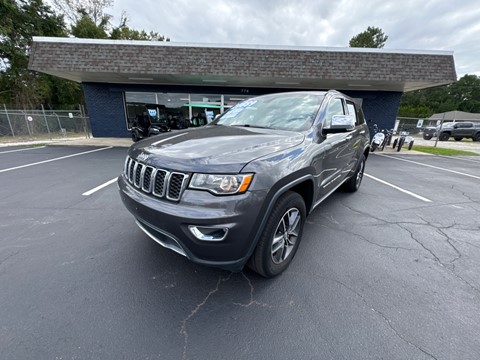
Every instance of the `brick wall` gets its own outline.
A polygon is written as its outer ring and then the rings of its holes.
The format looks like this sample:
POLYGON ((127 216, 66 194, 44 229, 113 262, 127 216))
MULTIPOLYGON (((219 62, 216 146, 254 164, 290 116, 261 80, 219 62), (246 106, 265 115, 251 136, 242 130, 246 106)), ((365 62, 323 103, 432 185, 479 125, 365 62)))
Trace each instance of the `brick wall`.
POLYGON ((395 123, 396 117, 402 94, 399 92, 370 92, 348 91, 344 91, 344 93, 354 98, 362 98, 363 100, 362 106, 368 126, 370 130, 370 135, 373 136, 373 125, 376 123, 379 129, 392 129, 395 123))
MULTIPOLYGON (((93 137, 130 137, 130 133, 126 128, 126 117, 124 109, 123 95, 123 91, 170 92, 203 93, 207 91, 211 93, 225 93, 226 89, 219 87, 196 87, 174 86, 156 87, 149 86, 93 83, 83 84, 83 85, 92 131, 93 137)), ((368 125, 373 135, 373 124, 377 124, 379 128, 393 128, 397 111, 402 93, 396 92, 376 92, 344 91, 344 93, 354 98, 360 98, 364 100, 362 105, 368 125)), ((263 89, 256 88, 250 95, 259 95, 274 92, 275 90, 265 88, 263 89)), ((241 89, 228 88, 228 94, 241 94, 241 89)), ((281 89, 287 91, 290 89, 281 89)))
POLYGON ((126 118, 124 108, 123 93, 117 89, 110 89, 108 84, 95 84, 83 83, 83 88, 93 136, 96 137, 130 137, 130 133, 126 127, 126 118))

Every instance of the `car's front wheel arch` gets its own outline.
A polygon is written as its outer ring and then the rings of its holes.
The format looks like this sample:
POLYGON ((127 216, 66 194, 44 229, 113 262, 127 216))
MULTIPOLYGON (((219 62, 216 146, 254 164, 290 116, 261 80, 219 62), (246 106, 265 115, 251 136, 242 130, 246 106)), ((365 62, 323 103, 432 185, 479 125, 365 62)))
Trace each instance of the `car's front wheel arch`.
POLYGON ((295 179, 288 179, 288 181, 282 181, 273 186, 271 190, 265 199, 264 204, 259 214, 264 214, 260 221, 253 241, 251 242, 249 250, 245 259, 250 259, 254 252, 260 240, 262 234, 265 230, 267 223, 273 212, 275 205, 282 196, 289 191, 296 193, 301 196, 306 208, 307 216, 313 207, 314 191, 314 180, 312 174, 304 174, 302 175, 297 173, 295 179))
POLYGON ((293 191, 297 193, 302 196, 303 199, 305 204, 307 215, 312 210, 314 194, 314 188, 313 181, 311 180, 306 180, 302 182, 285 191, 293 191))
POLYGON ((276 200, 271 212, 264 227, 261 232, 259 240, 248 263, 249 267, 256 272, 261 275, 268 278, 278 275, 286 269, 295 255, 302 237, 304 224, 307 214, 304 202, 302 196, 298 193, 290 190, 285 192, 276 200))

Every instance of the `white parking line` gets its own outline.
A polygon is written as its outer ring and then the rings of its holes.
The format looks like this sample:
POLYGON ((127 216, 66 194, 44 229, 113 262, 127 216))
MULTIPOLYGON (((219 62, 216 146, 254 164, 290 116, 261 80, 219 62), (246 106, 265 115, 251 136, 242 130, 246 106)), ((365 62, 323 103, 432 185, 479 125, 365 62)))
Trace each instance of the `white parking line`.
POLYGON ((473 178, 478 179, 480 180, 480 176, 477 176, 456 171, 439 167, 410 160, 400 158, 392 156, 381 154, 377 154, 380 156, 386 157, 397 160, 411 163, 440 170, 447 172, 453 173, 464 176, 473 178))
POLYGON ((431 200, 421 196, 409 191, 392 184, 385 181, 377 178, 368 174, 364 173, 364 176, 388 186, 389 186, 397 190, 414 197, 425 202, 432 202, 431 200))
POLYGON ((47 146, 37 146, 39 147, 35 147, 20 149, 4 151, 0 152, 0 154, 12 153, 13 152, 25 151, 44 148, 47 146))
POLYGON ((10 168, 0 170, 0 173, 11 171, 24 168, 42 164, 55 161, 73 157, 87 154, 113 148, 114 147, 110 146, 108 147, 102 148, 83 152, 65 156, 60 157, 42 161, 28 164, 10 168))
POLYGON ((114 183, 115 181, 116 183, 117 178, 115 178, 108 181, 103 184, 96 187, 88 191, 83 193, 82 195, 85 196, 89 196, 94 193, 114 183))
POLYGON ((478 160, 467 158, 460 158, 460 159, 457 157, 453 156, 441 155, 436 155, 440 157, 441 157, 454 159, 464 161, 468 161, 478 163, 480 163, 480 160, 478 160))

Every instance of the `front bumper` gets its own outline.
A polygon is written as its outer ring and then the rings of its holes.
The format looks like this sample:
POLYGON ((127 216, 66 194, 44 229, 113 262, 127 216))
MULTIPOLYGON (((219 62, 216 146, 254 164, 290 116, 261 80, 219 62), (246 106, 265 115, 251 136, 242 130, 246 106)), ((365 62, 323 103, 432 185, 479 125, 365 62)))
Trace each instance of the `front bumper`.
POLYGON ((179 202, 160 199, 145 193, 134 187, 122 175, 117 179, 121 198, 125 206, 136 218, 138 226, 148 235, 163 246, 185 256, 195 263, 217 267, 232 271, 240 271, 248 260, 256 244, 262 219, 262 207, 267 191, 249 191, 244 194, 228 196, 215 196, 205 191, 185 189, 179 202), (189 231, 190 226, 227 228, 228 232, 222 241, 210 241, 200 240, 189 231))

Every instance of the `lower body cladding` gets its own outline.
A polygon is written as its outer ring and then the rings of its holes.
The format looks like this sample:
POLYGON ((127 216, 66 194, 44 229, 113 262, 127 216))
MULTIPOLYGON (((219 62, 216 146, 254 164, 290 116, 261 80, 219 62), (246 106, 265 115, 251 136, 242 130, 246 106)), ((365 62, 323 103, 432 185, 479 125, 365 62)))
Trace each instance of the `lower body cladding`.
POLYGON ((248 260, 255 247, 262 221, 262 204, 267 192, 249 192, 240 195, 222 196, 215 196, 205 191, 185 189, 179 202, 156 198, 150 194, 146 194, 130 185, 122 174, 118 179, 118 184, 121 198, 125 206, 135 217, 138 225, 146 234, 163 246, 185 256, 192 261, 199 264, 216 267, 231 271, 240 271, 248 260))

